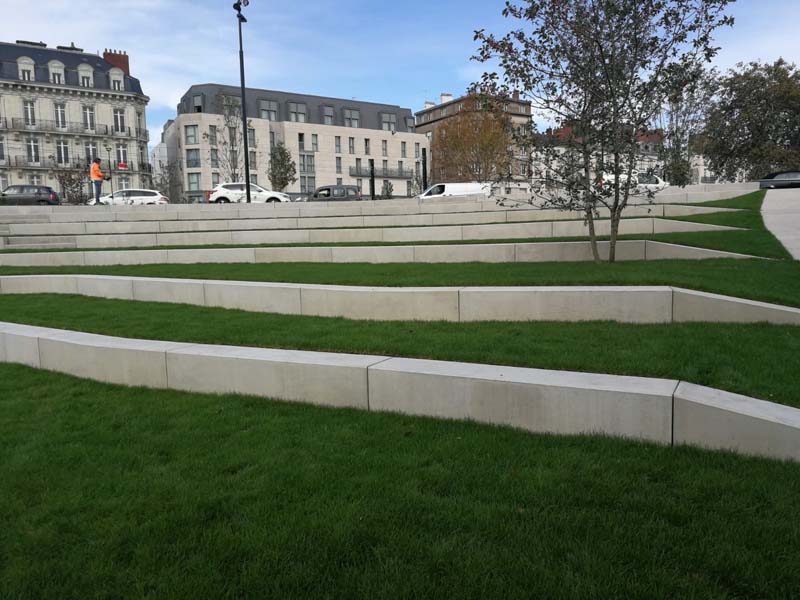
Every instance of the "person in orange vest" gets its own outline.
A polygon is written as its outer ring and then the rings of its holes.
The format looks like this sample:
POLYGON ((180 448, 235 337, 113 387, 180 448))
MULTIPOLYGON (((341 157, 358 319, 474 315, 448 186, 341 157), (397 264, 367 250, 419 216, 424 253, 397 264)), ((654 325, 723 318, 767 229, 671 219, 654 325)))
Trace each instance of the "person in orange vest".
POLYGON ((99 205, 103 182, 106 178, 101 169, 101 161, 99 158, 95 158, 91 164, 90 177, 94 189, 95 199, 95 204, 99 205))

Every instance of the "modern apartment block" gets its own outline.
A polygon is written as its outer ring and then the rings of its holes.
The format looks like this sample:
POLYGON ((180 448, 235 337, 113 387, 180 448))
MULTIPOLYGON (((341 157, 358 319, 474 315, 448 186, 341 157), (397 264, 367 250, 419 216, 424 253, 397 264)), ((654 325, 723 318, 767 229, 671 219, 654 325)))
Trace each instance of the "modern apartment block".
MULTIPOLYGON (((416 113, 416 131, 426 136, 429 146, 432 146, 438 130, 442 125, 455 118, 464 111, 476 110, 476 96, 467 95, 455 98, 450 93, 442 93, 439 104, 429 101, 425 103, 424 109, 416 113)), ((503 110, 508 117, 512 128, 527 127, 531 121, 531 102, 520 99, 519 94, 515 92, 513 96, 503 101, 503 110)), ((514 155, 513 174, 515 179, 527 180, 527 157, 513 146, 509 149, 514 155)), ((430 164, 431 181, 438 181, 435 154, 431 153, 430 164)))
POLYGON ((130 75, 129 58, 126 53, 106 50, 102 56, 85 52, 74 45, 50 48, 44 43, 18 41, 14 44, 0 42, 0 189, 12 184, 26 183, 48 185, 60 191, 57 176, 62 171, 73 169, 86 170, 93 157, 102 158, 104 170, 112 167, 115 188, 146 187, 152 182, 147 147, 148 137, 145 112, 149 99, 143 92, 139 80, 130 75))
MULTIPOLYGON (((258 89, 246 89, 251 181, 269 188, 268 167, 272 147, 281 142, 287 147, 296 166, 298 180, 284 191, 291 194, 306 194, 323 185, 341 184, 358 186, 364 194, 369 193, 369 159, 374 160, 377 194, 386 182, 392 183, 394 196, 412 195, 422 167, 422 150, 428 147, 426 136, 416 133, 412 110, 392 105, 258 89)), ((206 192, 219 183, 236 178, 244 180, 241 153, 240 89, 235 87, 214 84, 192 85, 178 105, 176 118, 165 125, 162 138, 169 161, 179 164, 184 198, 191 202, 202 201, 206 192)))

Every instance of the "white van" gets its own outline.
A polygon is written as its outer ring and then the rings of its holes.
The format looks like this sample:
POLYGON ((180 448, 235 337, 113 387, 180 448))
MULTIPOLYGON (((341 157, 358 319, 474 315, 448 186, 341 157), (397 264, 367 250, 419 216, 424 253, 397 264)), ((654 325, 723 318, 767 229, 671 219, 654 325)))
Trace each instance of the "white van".
POLYGON ((491 184, 477 183, 440 183, 432 186, 423 192, 418 198, 423 201, 436 199, 449 198, 456 198, 470 196, 483 196, 487 198, 491 195, 491 184))

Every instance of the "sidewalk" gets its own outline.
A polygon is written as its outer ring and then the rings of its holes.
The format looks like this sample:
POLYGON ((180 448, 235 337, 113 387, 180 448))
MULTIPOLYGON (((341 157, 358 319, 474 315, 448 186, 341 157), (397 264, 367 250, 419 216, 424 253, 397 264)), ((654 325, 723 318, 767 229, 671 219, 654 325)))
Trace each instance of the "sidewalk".
POLYGON ((800 188, 796 189, 768 190, 762 208, 762 213, 765 225, 772 232, 791 254, 795 260, 800 260, 800 188))

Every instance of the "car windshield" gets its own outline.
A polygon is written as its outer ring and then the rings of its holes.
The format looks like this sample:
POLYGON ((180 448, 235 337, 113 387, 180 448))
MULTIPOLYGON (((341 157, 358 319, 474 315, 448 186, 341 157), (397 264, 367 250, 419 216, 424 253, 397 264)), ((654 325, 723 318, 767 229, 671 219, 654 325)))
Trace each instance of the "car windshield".
POLYGON ((776 176, 775 179, 787 180, 792 179, 800 179, 800 172, 786 172, 788 173, 783 173, 776 176))

